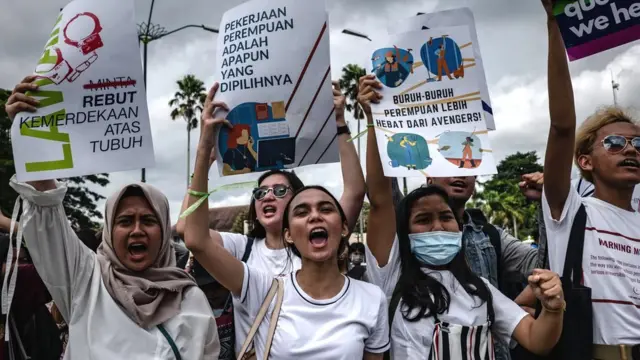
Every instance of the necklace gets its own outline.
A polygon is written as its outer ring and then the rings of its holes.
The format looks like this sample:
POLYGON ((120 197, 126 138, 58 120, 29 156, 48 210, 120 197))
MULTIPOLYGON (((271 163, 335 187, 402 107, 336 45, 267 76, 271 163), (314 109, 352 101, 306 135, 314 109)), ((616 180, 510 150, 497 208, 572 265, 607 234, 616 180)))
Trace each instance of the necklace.
POLYGON ((245 151, 241 152, 236 147, 235 149, 243 158, 245 161, 247 158, 247 157, 244 152, 245 151))

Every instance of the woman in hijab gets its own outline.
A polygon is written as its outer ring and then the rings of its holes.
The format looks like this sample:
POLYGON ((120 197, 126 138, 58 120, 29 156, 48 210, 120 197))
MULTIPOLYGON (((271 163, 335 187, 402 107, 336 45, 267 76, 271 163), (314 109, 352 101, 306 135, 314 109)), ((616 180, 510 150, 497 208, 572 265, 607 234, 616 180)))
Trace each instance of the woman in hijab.
POLYGON ((146 184, 127 185, 107 199, 102 243, 96 254, 83 245, 68 224, 62 203, 66 190, 65 185, 51 180, 18 184, 14 177, 10 184, 20 195, 24 210, 21 223, 25 240, 35 264, 63 317, 70 325, 68 346, 64 359, 216 359, 219 352, 219 343, 214 319, 206 298, 193 279, 183 270, 176 267, 175 255, 171 245, 168 201, 160 191, 146 184))
MULTIPOLYGON (((64 359, 91 359, 95 360, 130 359, 173 359, 180 360, 217 359, 219 352, 219 342, 214 318, 205 296, 190 275, 176 267, 176 259, 171 243, 171 231, 168 200, 160 191, 146 184, 127 185, 108 198, 105 211, 105 221, 101 244, 96 254, 82 244, 70 226, 62 204, 66 191, 66 186, 53 180, 20 183, 13 177, 10 185, 18 192, 23 210, 20 226, 33 261, 62 316, 69 325, 69 341, 64 359)), ((12 121, 19 111, 34 111, 38 104, 37 99, 23 94, 27 91, 38 91, 32 77, 27 77, 14 90, 6 105, 6 111, 12 121)))

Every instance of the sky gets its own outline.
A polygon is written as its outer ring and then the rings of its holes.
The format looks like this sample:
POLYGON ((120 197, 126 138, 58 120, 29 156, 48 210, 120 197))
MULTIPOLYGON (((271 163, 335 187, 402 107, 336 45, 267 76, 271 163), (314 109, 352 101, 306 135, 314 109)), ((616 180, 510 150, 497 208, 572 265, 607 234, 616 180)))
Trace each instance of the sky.
MULTIPOLYGON (((489 135, 497 162, 515 152, 536 151, 543 158, 549 125, 546 68, 547 64, 546 17, 538 0, 327 0, 331 43, 332 78, 339 79, 343 65, 354 63, 364 66, 368 63, 370 45, 369 41, 340 33, 346 28, 367 34, 373 41, 386 36, 388 24, 416 14, 469 6, 474 13, 497 129, 489 135)), ((216 35, 194 27, 150 43, 149 48, 147 96, 156 157, 156 168, 147 169, 147 182, 161 189, 170 201, 172 219, 176 221, 187 184, 187 135, 184 120, 171 121, 168 103, 177 89, 176 81, 188 74, 193 74, 204 81, 208 88, 214 81, 216 35)), ((3 10, 0 15, 0 88, 10 89, 25 76, 31 73, 42 51, 58 12, 68 1, 62 0, 1 0, 3 10)), ((612 75, 620 85, 618 103, 635 111, 640 107, 640 66, 640 42, 634 42, 570 64, 574 85, 578 122, 600 107, 614 103, 611 85, 612 75)), ((239 0, 157 0, 155 4, 152 21, 170 30, 189 24, 217 27, 224 12, 243 2, 239 0)), ((305 184, 322 184, 339 197, 343 189, 339 163, 301 168, 296 171, 305 184)), ((246 190, 215 192, 211 198, 211 207, 248 204, 251 194, 246 190)), ((111 173, 109 187, 95 189, 107 197, 125 184, 140 180, 140 171, 111 173)), ((255 176, 238 176, 221 179, 213 169, 210 175, 210 189, 225 184, 253 180, 255 176)), ((135 4, 137 22, 147 21, 151 0, 133 0, 135 4)), ((199 129, 192 132, 191 154, 194 158, 199 129)), ((410 178, 409 189, 425 182, 422 178, 410 178)), ((366 140, 362 137, 361 145, 364 168, 366 140)), ((356 133, 357 123, 350 120, 351 133, 356 133)))

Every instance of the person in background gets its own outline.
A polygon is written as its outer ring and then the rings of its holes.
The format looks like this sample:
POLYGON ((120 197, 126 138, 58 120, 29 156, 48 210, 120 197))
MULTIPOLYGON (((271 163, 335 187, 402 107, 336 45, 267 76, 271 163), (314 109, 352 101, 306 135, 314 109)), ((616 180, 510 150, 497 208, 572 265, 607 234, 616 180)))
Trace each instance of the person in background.
MULTIPOLYGON (((3 315, 0 324, 0 360, 7 360, 16 358, 21 359, 26 356, 33 360, 59 360, 63 351, 63 347, 57 327, 45 304, 51 301, 51 297, 33 264, 29 260, 27 253, 24 247, 16 260, 15 254, 13 258, 18 262, 18 275, 12 305, 8 319, 10 323, 6 324, 7 317, 3 315), (6 330, 11 331, 10 343, 3 340, 6 330)), ((4 278, 6 271, 11 268, 10 264, 6 264, 10 240, 9 235, 0 235, 0 259, 2 259, 2 278, 4 278)))
POLYGON ((593 318, 593 358, 606 360, 635 359, 639 357, 638 346, 640 342, 640 312, 636 278, 627 274, 637 272, 638 256, 633 249, 637 249, 640 236, 640 214, 632 206, 633 193, 640 180, 640 124, 621 108, 613 106, 603 107, 586 119, 576 131, 577 120, 572 82, 561 32, 553 11, 553 0, 542 0, 546 12, 549 44, 548 79, 550 126, 544 165, 543 208, 547 235, 550 270, 562 272, 567 252, 574 250, 568 246, 575 218, 586 214, 581 284, 590 289, 593 318), (581 197, 571 184, 572 165, 574 161, 583 178, 595 184, 593 197, 581 197))
MULTIPOLYGON (((250 230, 248 235, 221 232, 209 230, 210 242, 220 244, 236 258, 245 262, 252 267, 272 275, 286 275, 301 267, 301 258, 289 256, 282 239, 282 225, 284 208, 295 192, 305 186, 293 171, 273 170, 262 174, 258 180, 258 187, 253 190, 248 217, 250 230)), ((340 91, 338 84, 334 81, 334 102, 337 125, 337 140, 339 148, 344 190, 340 202, 347 217, 350 233, 355 225, 364 201, 365 191, 364 177, 358 156, 353 143, 348 141, 350 139, 349 130, 345 120, 345 97, 340 91)), ((239 352, 253 320, 243 308, 243 304, 234 299, 235 352, 239 352)), ((213 96, 217 92, 219 85, 215 84, 210 91, 202 117, 204 118, 213 116, 214 110, 228 110, 224 104, 214 100, 213 96)), ((186 220, 181 218, 176 225, 177 233, 184 239, 186 220)), ((213 147, 206 156, 209 169, 215 160, 213 147)), ((184 199, 181 214, 187 209, 191 196, 187 194, 184 199)))
POLYGON ((349 247, 349 252, 348 254, 350 262, 349 265, 349 269, 346 275, 357 280, 361 280, 365 277, 366 267, 363 263, 365 259, 365 247, 363 243, 352 243, 349 247))
POLYGON ((0 232, 2 232, 9 233, 10 229, 11 221, 11 219, 4 215, 4 214, 0 209, 0 232))

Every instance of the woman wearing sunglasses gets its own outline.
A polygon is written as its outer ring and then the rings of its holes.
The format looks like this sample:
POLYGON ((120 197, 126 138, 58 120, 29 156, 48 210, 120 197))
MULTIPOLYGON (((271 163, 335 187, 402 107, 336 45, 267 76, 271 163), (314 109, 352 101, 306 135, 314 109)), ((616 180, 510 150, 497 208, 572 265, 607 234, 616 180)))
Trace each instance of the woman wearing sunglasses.
MULTIPOLYGON (((363 359, 367 360, 382 359, 382 354, 389 346, 386 298, 377 286, 348 278, 339 271, 338 256, 348 246, 349 226, 348 218, 341 205, 326 189, 317 186, 303 187, 293 193, 278 186, 283 184, 271 183, 267 189, 258 189, 254 194, 257 203, 283 201, 280 232, 283 243, 293 255, 300 267, 280 278, 282 293, 281 301, 266 302, 269 306, 265 320, 259 322, 254 342, 257 358, 288 359, 363 359), (273 338, 268 337, 270 326, 275 326, 277 322, 273 338)), ((202 205, 186 218, 185 242, 199 262, 220 284, 229 289, 248 317, 249 323, 253 323, 274 281, 273 273, 244 263, 224 249, 219 241, 211 241, 208 226, 208 206, 202 205)), ((207 188, 207 167, 206 158, 212 149, 216 131, 215 127, 227 123, 224 119, 213 119, 211 110, 204 113, 192 189, 197 192, 204 192, 207 188)), ((207 102, 211 102, 217 86, 213 87, 207 102)), ((191 196, 188 204, 194 204, 198 198, 191 196)))
POLYGON ((640 214, 631 207, 632 197, 635 186, 640 183, 640 128, 638 121, 618 107, 607 107, 598 111, 583 122, 576 133, 576 116, 572 83, 561 33, 553 13, 551 0, 543 0, 548 16, 549 54, 549 102, 551 125, 546 153, 543 192, 543 206, 548 242, 549 261, 551 270, 562 271, 565 262, 572 225, 581 209, 586 210, 583 257, 583 286, 591 288, 593 323, 593 358, 602 359, 636 358, 639 354, 632 354, 632 347, 640 343, 640 286, 636 281, 640 232, 640 214), (583 178, 593 183, 595 190, 593 196, 583 198, 571 185, 572 164, 574 160, 583 178), (575 152, 568 144, 575 144, 575 152))
MULTIPOLYGON (((251 267, 273 275, 284 275, 300 268, 301 264, 300 258, 289 256, 282 239, 282 226, 284 209, 294 192, 305 186, 294 172, 276 170, 267 172, 259 178, 257 188, 253 190, 248 217, 250 226, 249 236, 238 234, 226 233, 210 230, 207 243, 215 243, 224 246, 235 258, 244 260, 251 267)), ((340 203, 345 212, 350 233, 356 222, 363 203, 365 192, 364 175, 353 143, 348 141, 350 137, 344 118, 345 98, 341 93, 338 84, 334 82, 334 99, 339 147, 344 188, 340 203)), ((234 300, 235 328, 236 337, 235 341, 236 352, 238 352, 252 322, 242 304, 234 300)), ((202 117, 211 117, 216 110, 228 110, 226 104, 213 100, 219 84, 215 84, 208 95, 202 117)), ((184 238, 186 220, 180 219, 177 225, 177 231, 184 238)), ((183 203, 182 212, 188 207, 189 194, 183 203)))

